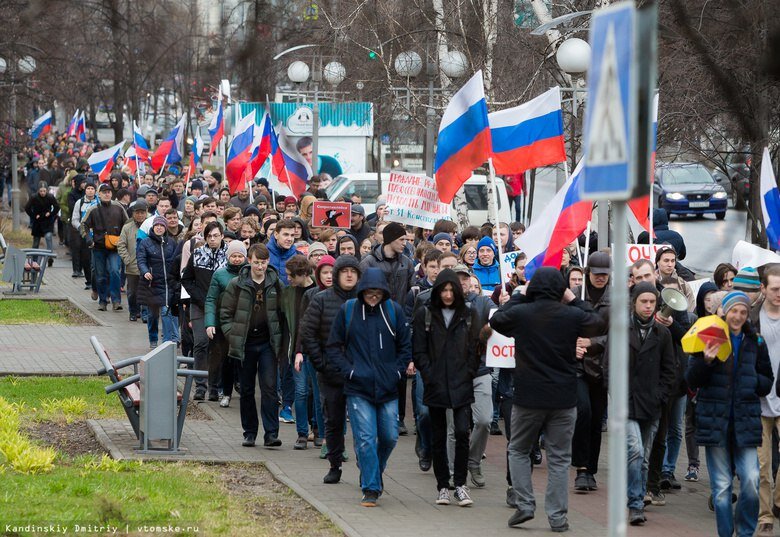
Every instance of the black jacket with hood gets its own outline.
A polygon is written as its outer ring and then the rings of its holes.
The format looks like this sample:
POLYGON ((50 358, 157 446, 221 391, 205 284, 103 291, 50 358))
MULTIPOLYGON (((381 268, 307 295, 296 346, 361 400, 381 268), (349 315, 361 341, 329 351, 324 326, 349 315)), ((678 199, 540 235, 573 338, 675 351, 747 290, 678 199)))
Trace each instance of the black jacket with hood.
POLYGON ((407 365, 412 359, 412 351, 410 330, 400 305, 390 299, 387 284, 381 270, 375 268, 366 270, 358 283, 356 303, 348 302, 342 305, 334 321, 327 346, 328 363, 339 371, 345 381, 344 390, 345 395, 357 396, 374 404, 382 404, 398 398, 398 382, 405 377, 407 365), (362 293, 368 289, 380 289, 384 291, 382 301, 373 307, 364 301, 362 293), (350 313, 347 308, 353 308, 350 313), (348 312, 350 316, 347 323, 348 312))
POLYGON ((473 380, 477 375, 480 365, 480 356, 478 350, 478 340, 481 327, 476 309, 469 308, 466 304, 459 278, 452 270, 446 269, 438 275, 431 293, 430 305, 418 308, 413 321, 413 345, 415 366, 419 369, 424 385, 423 402, 428 406, 443 408, 459 408, 474 402, 473 380), (448 327, 445 322, 440 295, 446 283, 451 283, 455 292, 454 315, 448 327))
POLYGON ((303 350, 321 376, 321 380, 334 385, 343 385, 343 379, 336 368, 330 366, 326 354, 326 347, 332 326, 342 304, 348 300, 357 296, 357 286, 348 292, 339 287, 339 273, 343 268, 351 267, 356 269, 360 274, 360 265, 354 256, 339 256, 334 265, 333 286, 314 295, 311 299, 299 327, 303 350))
POLYGON ((577 401, 576 342, 578 337, 592 337, 603 333, 605 326, 603 318, 592 310, 590 305, 575 297, 568 305, 561 302, 567 285, 559 270, 551 267, 542 267, 536 271, 527 288, 526 295, 515 293, 490 319, 490 327, 507 336, 515 338, 514 404, 527 408, 548 409, 562 409, 576 407, 577 401))
POLYGON ((377 244, 372 249, 360 262, 360 267, 364 270, 370 267, 377 267, 381 269, 387 280, 390 291, 391 297, 398 302, 402 303, 406 300, 407 294, 414 282, 414 263, 410 258, 403 254, 397 254, 392 258, 386 258, 382 244, 377 244))

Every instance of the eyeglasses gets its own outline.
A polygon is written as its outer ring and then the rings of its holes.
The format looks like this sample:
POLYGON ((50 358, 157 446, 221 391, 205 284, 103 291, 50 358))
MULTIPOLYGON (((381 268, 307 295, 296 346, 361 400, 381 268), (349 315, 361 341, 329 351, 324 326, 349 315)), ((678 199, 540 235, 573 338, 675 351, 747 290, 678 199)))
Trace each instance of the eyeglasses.
POLYGON ((268 264, 269 260, 265 259, 266 260, 261 259, 257 259, 252 261, 249 263, 253 266, 260 267, 268 264))
POLYGON ((212 233, 208 235, 207 238, 214 239, 218 239, 222 237, 222 234, 220 233, 212 233))

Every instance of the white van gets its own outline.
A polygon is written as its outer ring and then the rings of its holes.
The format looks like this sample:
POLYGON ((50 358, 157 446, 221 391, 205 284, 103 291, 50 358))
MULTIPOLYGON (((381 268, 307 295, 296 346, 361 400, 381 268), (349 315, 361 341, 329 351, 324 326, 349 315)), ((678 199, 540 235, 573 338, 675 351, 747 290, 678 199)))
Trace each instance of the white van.
MULTIPOLYGON (((329 199, 335 201, 356 193, 360 195, 367 216, 374 213, 376 200, 379 195, 379 191, 376 173, 350 173, 337 176, 326 190, 329 199)), ((486 175, 472 175, 465 184, 465 192, 468 209, 469 224, 479 226, 489 220, 487 206, 486 175)), ((502 180, 496 177, 496 191, 498 196, 499 216, 499 221, 508 223, 512 221, 512 215, 510 208, 505 186, 502 180)), ((388 188, 390 173, 381 173, 382 192, 386 192, 388 188)), ((452 219, 457 222, 456 210, 453 203, 451 210, 452 219)))

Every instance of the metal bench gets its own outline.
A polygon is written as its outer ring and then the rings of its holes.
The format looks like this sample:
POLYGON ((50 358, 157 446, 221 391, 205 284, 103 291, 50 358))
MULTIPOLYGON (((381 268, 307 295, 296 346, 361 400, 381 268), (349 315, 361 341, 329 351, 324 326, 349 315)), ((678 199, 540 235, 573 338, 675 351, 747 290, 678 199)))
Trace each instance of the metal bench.
POLYGON ((165 374, 164 363, 162 371, 159 364, 149 365, 156 356, 169 350, 175 354, 175 345, 169 342, 143 356, 137 356, 114 362, 110 358, 106 350, 95 336, 91 336, 90 342, 101 363, 101 367, 96 371, 100 375, 107 375, 113 383, 105 388, 106 394, 117 393, 135 434, 140 443, 139 449, 144 453, 161 451, 174 454, 179 453, 179 447, 194 377, 208 378, 208 371, 188 369, 181 369, 182 365, 194 366, 194 358, 175 356, 175 363, 168 372, 171 382, 169 386, 160 385, 157 379, 165 374), (150 442, 161 429, 165 430, 165 424, 160 425, 167 417, 170 421, 167 435, 159 438, 169 441, 167 448, 161 449, 152 447, 150 442), (120 370, 133 366, 133 374, 123 378, 120 370), (183 391, 176 390, 178 377, 185 377, 183 391))
POLYGON ((35 293, 39 292, 49 260, 57 258, 57 254, 47 249, 19 249, 8 245, 4 237, 0 233, 0 261, 4 262, 3 279, 12 283, 13 287, 12 291, 5 294, 24 294, 23 290, 28 289, 35 293))

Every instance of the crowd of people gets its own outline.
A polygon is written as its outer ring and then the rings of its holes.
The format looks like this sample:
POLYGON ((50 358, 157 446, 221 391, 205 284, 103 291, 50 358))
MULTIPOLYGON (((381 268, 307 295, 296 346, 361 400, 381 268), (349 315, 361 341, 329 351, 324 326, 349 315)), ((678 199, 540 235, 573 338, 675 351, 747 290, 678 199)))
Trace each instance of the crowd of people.
POLYGON ((229 407, 238 396, 244 446, 280 447, 279 423, 294 423, 298 434, 292 449, 318 448, 329 466, 323 482, 337 484, 348 456, 344 435, 349 420, 360 471, 361 505, 375 507, 383 491, 383 473, 399 436, 408 434, 407 421, 414 423, 415 449, 420 472, 434 471, 435 504, 473 505, 469 487, 486 487, 482 461, 490 435, 506 435, 506 503, 516 510, 507 523, 515 527, 535 517, 536 504, 531 479, 534 466, 547 462, 546 514, 552 531, 568 531, 568 493, 597 491, 600 451, 608 413, 609 315, 629 316, 628 491, 629 523, 646 524, 646 506, 662 507, 684 480, 694 484, 700 476, 700 447, 704 446, 718 535, 772 535, 774 518, 780 514, 780 490, 774 488, 780 407, 774 376, 780 359, 780 266, 742 267, 721 263, 694 294, 694 274, 684 267, 685 241, 666 226, 665 214, 654 215, 659 246, 654 259, 640 259, 630 267, 630 282, 611 282, 612 254, 590 239, 591 251, 583 251, 584 236, 564 250, 560 267, 541 267, 527 281, 525 253, 515 255, 513 274, 502 284, 497 242, 503 252, 515 251, 514 240, 526 230, 520 221, 459 228, 443 219, 430 231, 387 221, 384 201, 378 198, 375 212, 367 215, 358 196, 352 196, 350 228, 327 228, 311 225, 312 202, 325 199, 330 176, 317 173, 300 199, 275 193, 262 178, 232 195, 218 172, 204 171, 185 184, 186 169, 134 176, 118 162, 108 182, 100 184, 80 156, 40 156, 27 207, 36 246, 42 237, 51 249, 53 230, 70 249, 73 278, 81 278, 101 311, 126 309, 129 322, 146 322, 150 349, 161 340, 175 342, 209 377, 196 382, 194 399, 229 407), (722 316, 728 326, 730 351, 724 361, 715 342, 696 354, 685 353, 681 341, 696 319, 712 315, 722 316), (487 367, 486 350, 493 330, 515 339, 515 369, 487 367), (630 287, 631 306, 628 312, 610 312, 610 286, 630 287), (685 311, 664 309, 661 291, 675 288, 688 303, 685 311), (734 474, 740 478, 735 506, 732 496, 734 474), (685 439, 688 462, 677 462, 685 439), (53 183, 59 187, 56 199, 48 191, 53 183))

